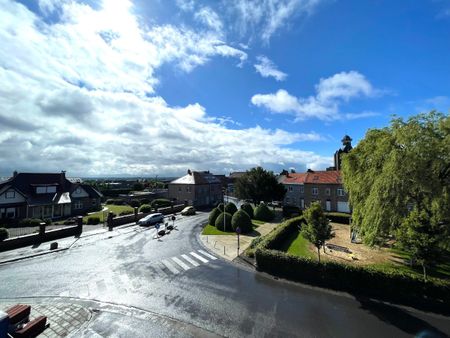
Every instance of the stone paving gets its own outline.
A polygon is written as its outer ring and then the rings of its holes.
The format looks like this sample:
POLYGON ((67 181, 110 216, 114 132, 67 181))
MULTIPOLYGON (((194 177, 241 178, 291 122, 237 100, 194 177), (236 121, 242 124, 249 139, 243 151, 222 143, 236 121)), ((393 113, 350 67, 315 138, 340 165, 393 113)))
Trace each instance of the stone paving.
MULTIPOLYGON (((62 337, 66 337, 80 330, 80 328, 88 323, 92 317, 92 313, 87 309, 79 305, 70 303, 55 303, 47 304, 24 302, 23 303, 31 306, 30 321, 39 316, 47 316, 47 323, 50 324, 39 337, 46 337, 51 338, 62 337)), ((21 302, 4 302, 0 301, 0 309, 3 311, 12 306, 17 304, 21 304, 21 302)))

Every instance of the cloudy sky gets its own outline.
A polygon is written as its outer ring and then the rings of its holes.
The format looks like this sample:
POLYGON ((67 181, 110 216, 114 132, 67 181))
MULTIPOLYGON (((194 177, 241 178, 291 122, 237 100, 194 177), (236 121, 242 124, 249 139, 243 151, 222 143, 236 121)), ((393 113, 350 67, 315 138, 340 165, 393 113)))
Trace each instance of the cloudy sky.
POLYGON ((227 173, 259 165, 274 171, 292 167, 301 172, 307 168, 323 169, 332 164, 332 156, 344 134, 349 134, 356 144, 369 128, 387 126, 393 114, 405 117, 433 109, 448 113, 450 106, 450 0, 385 1, 293 0, 86 0, 82 1, 60 0, 0 0, 0 175, 10 175, 13 170, 42 172, 66 170, 69 176, 86 176, 120 174, 139 175, 180 175, 191 169, 227 173))

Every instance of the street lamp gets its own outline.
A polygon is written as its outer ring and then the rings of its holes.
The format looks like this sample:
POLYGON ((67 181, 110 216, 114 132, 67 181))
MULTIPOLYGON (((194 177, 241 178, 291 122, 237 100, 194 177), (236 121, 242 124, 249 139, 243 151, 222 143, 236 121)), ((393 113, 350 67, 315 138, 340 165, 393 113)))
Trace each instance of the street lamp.
POLYGON ((223 198, 223 205, 224 211, 223 209, 224 219, 224 232, 226 232, 226 219, 225 204, 225 188, 222 188, 223 198))

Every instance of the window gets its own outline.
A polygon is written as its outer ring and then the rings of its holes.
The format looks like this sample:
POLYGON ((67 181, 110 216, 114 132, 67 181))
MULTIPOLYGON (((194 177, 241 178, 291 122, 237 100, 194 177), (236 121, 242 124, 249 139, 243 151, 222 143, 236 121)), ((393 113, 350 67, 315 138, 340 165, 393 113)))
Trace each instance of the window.
POLYGON ((191 187, 189 186, 187 187, 186 188, 186 192, 189 192, 190 194, 191 190, 191 187))
POLYGON ((182 188, 180 187, 178 187, 178 192, 181 192, 182 190, 182 188))
POLYGON ((337 190, 337 195, 340 196, 345 196, 345 194, 344 189, 340 188, 338 189, 337 190))
POLYGON ((326 188, 325 190, 325 194, 328 196, 330 196, 331 192, 330 188, 326 188))
POLYGON ((56 193, 56 186, 48 186, 47 189, 47 193, 56 193))
POLYGON ((288 189, 289 192, 292 192, 293 191, 293 187, 291 186, 289 186, 288 189))
POLYGON ((46 192, 46 187, 37 187, 36 189, 36 193, 39 194, 45 194, 46 192))
POLYGON ((304 192, 304 186, 302 186, 304 185, 300 186, 300 193, 303 194, 304 192))
POLYGON ((318 188, 317 187, 313 187, 312 190, 312 194, 314 195, 318 195, 318 188))
POLYGON ((9 190, 11 191, 7 191, 5 197, 7 199, 14 199, 15 197, 15 191, 9 190))
POLYGON ((15 218, 16 212, 16 208, 6 208, 6 218, 15 218))
POLYGON ((82 189, 79 187, 77 187, 77 189, 75 191, 76 194, 81 194, 82 193, 82 189))
POLYGON ((83 207, 83 205, 81 201, 75 201, 74 205, 74 209, 82 209, 83 207))

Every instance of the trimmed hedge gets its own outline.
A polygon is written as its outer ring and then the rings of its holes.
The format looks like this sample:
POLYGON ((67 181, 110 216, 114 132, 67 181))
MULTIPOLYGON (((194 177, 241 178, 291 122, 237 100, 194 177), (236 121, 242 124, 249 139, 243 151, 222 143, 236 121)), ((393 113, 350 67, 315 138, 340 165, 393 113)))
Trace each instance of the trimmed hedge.
POLYGON ((172 202, 170 200, 166 199, 155 199, 149 204, 154 208, 161 208, 168 207, 172 206, 172 202))
POLYGON ((140 201, 136 199, 131 199, 133 200, 130 200, 128 204, 132 207, 134 208, 135 207, 139 208, 141 206, 141 202, 140 201))
POLYGON ((252 226, 252 222, 250 216, 243 210, 238 210, 232 217, 231 223, 233 231, 237 231, 236 230, 238 226, 241 230, 241 233, 245 234, 250 232, 253 230, 252 226))
POLYGON ((269 209, 267 205, 263 204, 261 204, 257 206, 254 211, 254 219, 262 221, 271 221, 274 217, 274 213, 269 209))
POLYGON ((100 223, 100 218, 96 216, 89 216, 87 219, 87 224, 90 225, 96 225, 100 223))
POLYGON ((140 207, 139 211, 143 213, 148 213, 152 211, 152 206, 147 204, 144 204, 140 207))
POLYGON ((9 238, 9 233, 7 229, 5 228, 0 228, 0 242, 8 238, 9 238))
POLYGON ((236 206, 233 202, 228 202, 225 206, 225 212, 230 213, 231 215, 235 215, 233 214, 238 211, 237 207, 236 206))
POLYGON ((254 216, 254 211, 252 205, 248 203, 245 203, 241 205, 241 209, 245 211, 250 217, 251 218, 255 217, 254 216))
POLYGON ((219 230, 228 232, 232 232, 233 231, 231 222, 232 220, 232 215, 228 213, 222 213, 224 212, 220 213, 215 222, 215 227, 219 230), (225 223, 226 229, 224 229, 224 214, 225 215, 225 219, 226 225, 225 223))
POLYGON ((217 218, 221 213, 221 211, 219 209, 215 208, 210 212, 209 216, 208 221, 210 225, 215 226, 215 223, 217 218))
POLYGON ((326 217, 332 222, 344 224, 350 224, 351 215, 349 214, 337 212, 325 212, 326 217))
POLYGON ((19 226, 22 227, 31 227, 38 226, 43 222, 41 219, 33 218, 24 218, 26 219, 22 219, 19 223, 19 226))
POLYGON ((289 218, 293 214, 297 214, 297 216, 302 215, 302 211, 299 207, 295 206, 288 205, 284 206, 283 205, 282 211, 283 217, 289 218))
POLYGON ((134 214, 134 211, 132 210, 125 210, 121 212, 120 211, 119 216, 123 216, 127 215, 134 214))
POLYGON ((419 306, 428 310, 450 313, 448 306, 450 302, 450 283, 435 279, 430 279, 425 283, 421 277, 397 270, 382 270, 369 267, 357 266, 335 262, 320 262, 304 257, 294 256, 278 250, 292 232, 304 221, 303 217, 297 217, 285 222, 265 237, 256 247, 255 254, 258 269, 280 277, 312 285, 361 294, 371 297, 375 297, 384 300, 402 303, 408 305, 419 306))

